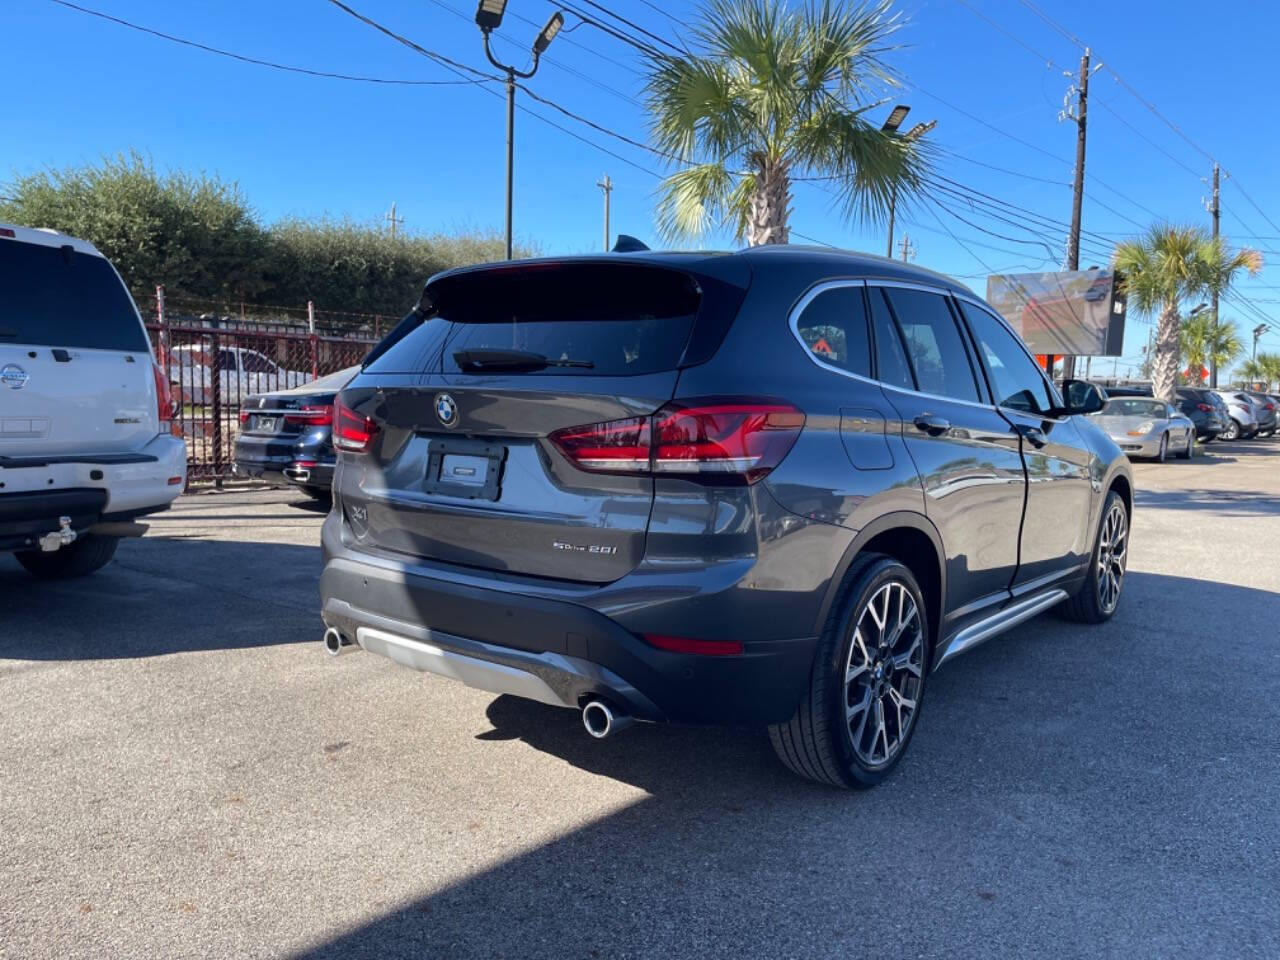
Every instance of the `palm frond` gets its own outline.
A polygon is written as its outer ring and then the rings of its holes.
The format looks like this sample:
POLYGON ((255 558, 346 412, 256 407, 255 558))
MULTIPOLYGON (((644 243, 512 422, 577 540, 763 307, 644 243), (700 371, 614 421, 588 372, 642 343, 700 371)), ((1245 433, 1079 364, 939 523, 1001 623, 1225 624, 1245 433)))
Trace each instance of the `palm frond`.
POLYGON ((725 221, 727 213, 733 210, 734 178, 723 164, 712 162, 687 167, 665 178, 658 187, 657 222, 658 231, 667 241, 678 242, 701 238, 725 221))

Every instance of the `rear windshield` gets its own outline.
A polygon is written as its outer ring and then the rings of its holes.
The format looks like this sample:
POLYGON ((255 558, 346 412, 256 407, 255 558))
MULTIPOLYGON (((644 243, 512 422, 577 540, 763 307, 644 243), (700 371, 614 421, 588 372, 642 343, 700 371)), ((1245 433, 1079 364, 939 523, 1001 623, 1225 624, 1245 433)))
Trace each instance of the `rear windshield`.
POLYGON ((631 265, 587 264, 535 264, 520 268, 479 271, 444 278, 428 287, 437 314, 369 364, 368 371, 386 373, 476 373, 476 360, 493 364, 485 371, 499 374, 601 376, 639 375, 674 369, 682 357, 700 302, 698 287, 690 277, 677 271, 631 265), (547 361, 545 367, 529 360, 540 357, 547 361))
POLYGON ((58 247, 0 239, 0 343, 145 352, 149 345, 129 295, 113 269, 103 257, 76 252, 70 246, 58 247))

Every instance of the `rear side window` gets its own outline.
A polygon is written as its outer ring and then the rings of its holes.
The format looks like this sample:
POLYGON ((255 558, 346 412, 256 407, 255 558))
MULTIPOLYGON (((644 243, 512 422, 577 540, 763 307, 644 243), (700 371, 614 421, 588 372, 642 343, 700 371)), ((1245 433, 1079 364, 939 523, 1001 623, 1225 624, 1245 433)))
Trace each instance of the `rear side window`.
POLYGON ((938 396, 976 402, 980 399, 972 367, 958 327, 945 299, 940 295, 906 288, 884 288, 900 328, 920 391, 938 396))
POLYGON ((822 362, 865 377, 870 377, 870 345, 862 286, 839 286, 822 291, 807 305, 797 321, 796 330, 813 355, 822 362))
POLYGON ((692 278, 675 270, 629 265, 569 263, 475 271, 442 278, 427 288, 437 315, 401 339, 368 366, 370 372, 420 372, 598 376, 640 375, 675 369, 684 352, 702 296, 692 278))
POLYGON ((0 239, 0 342, 57 347, 147 352, 149 345, 132 302, 118 276, 103 257, 76 252, 71 246, 58 247, 0 239))
POLYGON ((877 364, 877 379, 887 385, 912 390, 916 388, 899 331, 890 311, 881 288, 871 286, 868 291, 875 337, 877 364))

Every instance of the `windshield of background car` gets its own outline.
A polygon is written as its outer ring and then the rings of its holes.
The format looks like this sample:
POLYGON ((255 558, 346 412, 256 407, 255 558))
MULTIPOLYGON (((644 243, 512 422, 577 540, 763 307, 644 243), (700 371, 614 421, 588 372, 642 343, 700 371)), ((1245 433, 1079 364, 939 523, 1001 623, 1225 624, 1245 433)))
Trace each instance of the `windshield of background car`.
POLYGON ((53 246, 0 239, 0 343, 15 343, 67 348, 103 349, 136 352, 148 352, 149 344, 132 301, 115 271, 103 257, 75 251, 70 245, 53 246))
POLYGON ((1131 398, 1112 398, 1107 403, 1103 411, 1105 415, 1114 416, 1137 416, 1149 418, 1166 418, 1167 410, 1164 404, 1160 401, 1131 398))

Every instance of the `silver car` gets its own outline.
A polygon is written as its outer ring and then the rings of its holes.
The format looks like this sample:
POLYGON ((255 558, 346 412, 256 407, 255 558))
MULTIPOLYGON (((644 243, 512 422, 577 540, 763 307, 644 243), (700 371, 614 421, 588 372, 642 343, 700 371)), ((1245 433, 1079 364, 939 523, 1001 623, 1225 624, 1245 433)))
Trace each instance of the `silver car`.
POLYGON ((1169 453, 1174 453, 1187 460, 1195 455, 1195 428, 1193 422, 1174 407, 1156 399, 1136 397, 1113 397, 1107 401, 1102 411, 1092 417, 1098 425, 1129 457, 1146 457, 1164 461, 1169 453))
POLYGON ((1252 391, 1240 391, 1240 396, 1251 402, 1259 427, 1259 435, 1264 437, 1273 435, 1277 428, 1277 407, 1275 401, 1265 394, 1252 391))
POLYGON ((1259 426, 1253 404, 1241 397, 1237 391, 1229 390, 1214 391, 1227 406, 1228 418, 1226 422, 1226 428, 1219 437, 1224 440, 1248 439, 1258 433, 1259 426))

